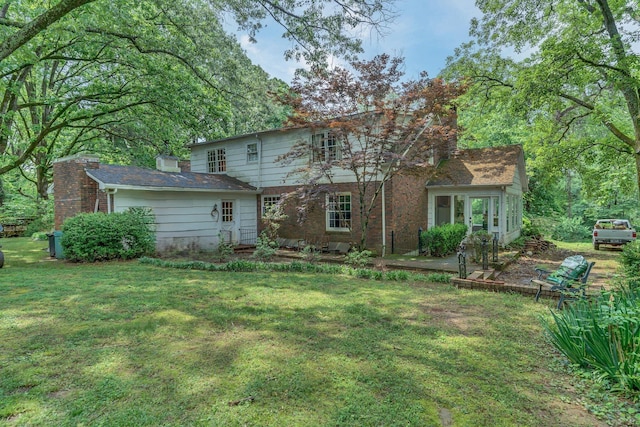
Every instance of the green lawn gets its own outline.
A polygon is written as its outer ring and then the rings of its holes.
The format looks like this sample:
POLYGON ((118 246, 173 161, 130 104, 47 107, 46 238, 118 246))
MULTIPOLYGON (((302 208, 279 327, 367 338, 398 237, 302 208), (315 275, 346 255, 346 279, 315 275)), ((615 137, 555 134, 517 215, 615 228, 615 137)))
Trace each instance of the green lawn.
POLYGON ((177 425, 230 426, 588 426, 604 425, 583 407, 594 404, 581 392, 580 382, 567 375, 542 334, 540 315, 547 315, 553 303, 538 304, 520 295, 462 290, 443 284, 367 281, 345 276, 271 273, 230 273, 175 270, 134 263, 73 264, 45 260, 47 243, 18 239, 1 239, 7 262, 0 274, 0 425, 112 426, 177 425))

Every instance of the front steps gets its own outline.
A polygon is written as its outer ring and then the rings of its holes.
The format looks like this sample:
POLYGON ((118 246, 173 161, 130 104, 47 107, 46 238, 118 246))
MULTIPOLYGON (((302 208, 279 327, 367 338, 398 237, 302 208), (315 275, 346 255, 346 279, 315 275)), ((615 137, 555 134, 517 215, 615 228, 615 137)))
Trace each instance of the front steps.
POLYGON ((469 280, 494 280, 497 276, 495 270, 491 269, 487 270, 476 270, 469 274, 466 279, 469 280))

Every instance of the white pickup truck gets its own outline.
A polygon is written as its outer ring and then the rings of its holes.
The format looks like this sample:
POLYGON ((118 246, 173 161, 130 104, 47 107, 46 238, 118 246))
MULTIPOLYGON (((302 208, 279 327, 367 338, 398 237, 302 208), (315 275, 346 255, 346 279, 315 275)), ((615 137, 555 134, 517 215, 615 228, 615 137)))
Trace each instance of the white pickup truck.
POLYGON ((592 240, 594 249, 599 250, 600 245, 621 246, 625 244, 636 240, 636 231, 628 220, 624 219, 600 219, 595 223, 592 235, 592 240))

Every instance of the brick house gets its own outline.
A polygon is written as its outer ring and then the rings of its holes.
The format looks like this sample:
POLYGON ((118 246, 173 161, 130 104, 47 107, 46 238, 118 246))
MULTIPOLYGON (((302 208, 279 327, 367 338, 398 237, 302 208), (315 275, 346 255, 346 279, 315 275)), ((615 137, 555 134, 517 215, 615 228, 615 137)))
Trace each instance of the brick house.
MULTIPOLYGON (((159 158, 156 170, 100 164, 95 157, 78 157, 61 159, 54 164, 54 191, 56 228, 60 227, 65 218, 81 212, 118 212, 134 206, 151 208, 156 216, 159 251, 186 247, 209 249, 216 247, 222 232, 234 242, 243 243, 243 236, 255 236, 262 228, 261 217, 266 207, 282 200, 300 185, 287 177, 293 165, 283 166, 277 159, 302 140, 312 141, 323 133, 297 128, 265 131, 191 145, 190 171, 182 171, 177 165, 177 159, 159 158)), ((471 230, 484 229, 497 235, 502 243, 508 243, 519 236, 522 220, 522 194, 528 188, 521 146, 460 150, 452 146, 433 154, 433 164, 424 166, 422 172, 396 176, 385 184, 369 222, 367 246, 373 249, 400 252, 416 249, 418 230, 449 222, 466 222, 471 230)), ((282 238, 352 243, 359 240, 358 199, 353 177, 345 171, 336 171, 332 194, 312 207, 303 223, 296 222, 298 201, 289 198, 283 205, 288 218, 282 224, 279 234, 282 238)))

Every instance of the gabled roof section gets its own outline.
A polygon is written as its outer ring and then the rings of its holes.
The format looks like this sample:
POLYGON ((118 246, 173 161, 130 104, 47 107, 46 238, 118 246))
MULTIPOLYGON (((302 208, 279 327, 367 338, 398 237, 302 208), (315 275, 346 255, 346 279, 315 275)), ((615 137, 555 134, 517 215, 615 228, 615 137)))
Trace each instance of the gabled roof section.
POLYGON ((516 173, 519 175, 522 191, 528 191, 528 182, 526 174, 523 149, 519 144, 507 146, 460 150, 450 158, 439 163, 434 176, 427 181, 426 187, 463 186, 510 186, 515 184, 516 173))
POLYGON ((110 165, 100 164, 98 169, 86 169, 87 175, 98 182, 100 189, 127 189, 161 191, 182 191, 231 192, 246 192, 259 193, 257 189, 237 179, 224 174, 214 174, 187 172, 168 172, 132 166, 110 165))

